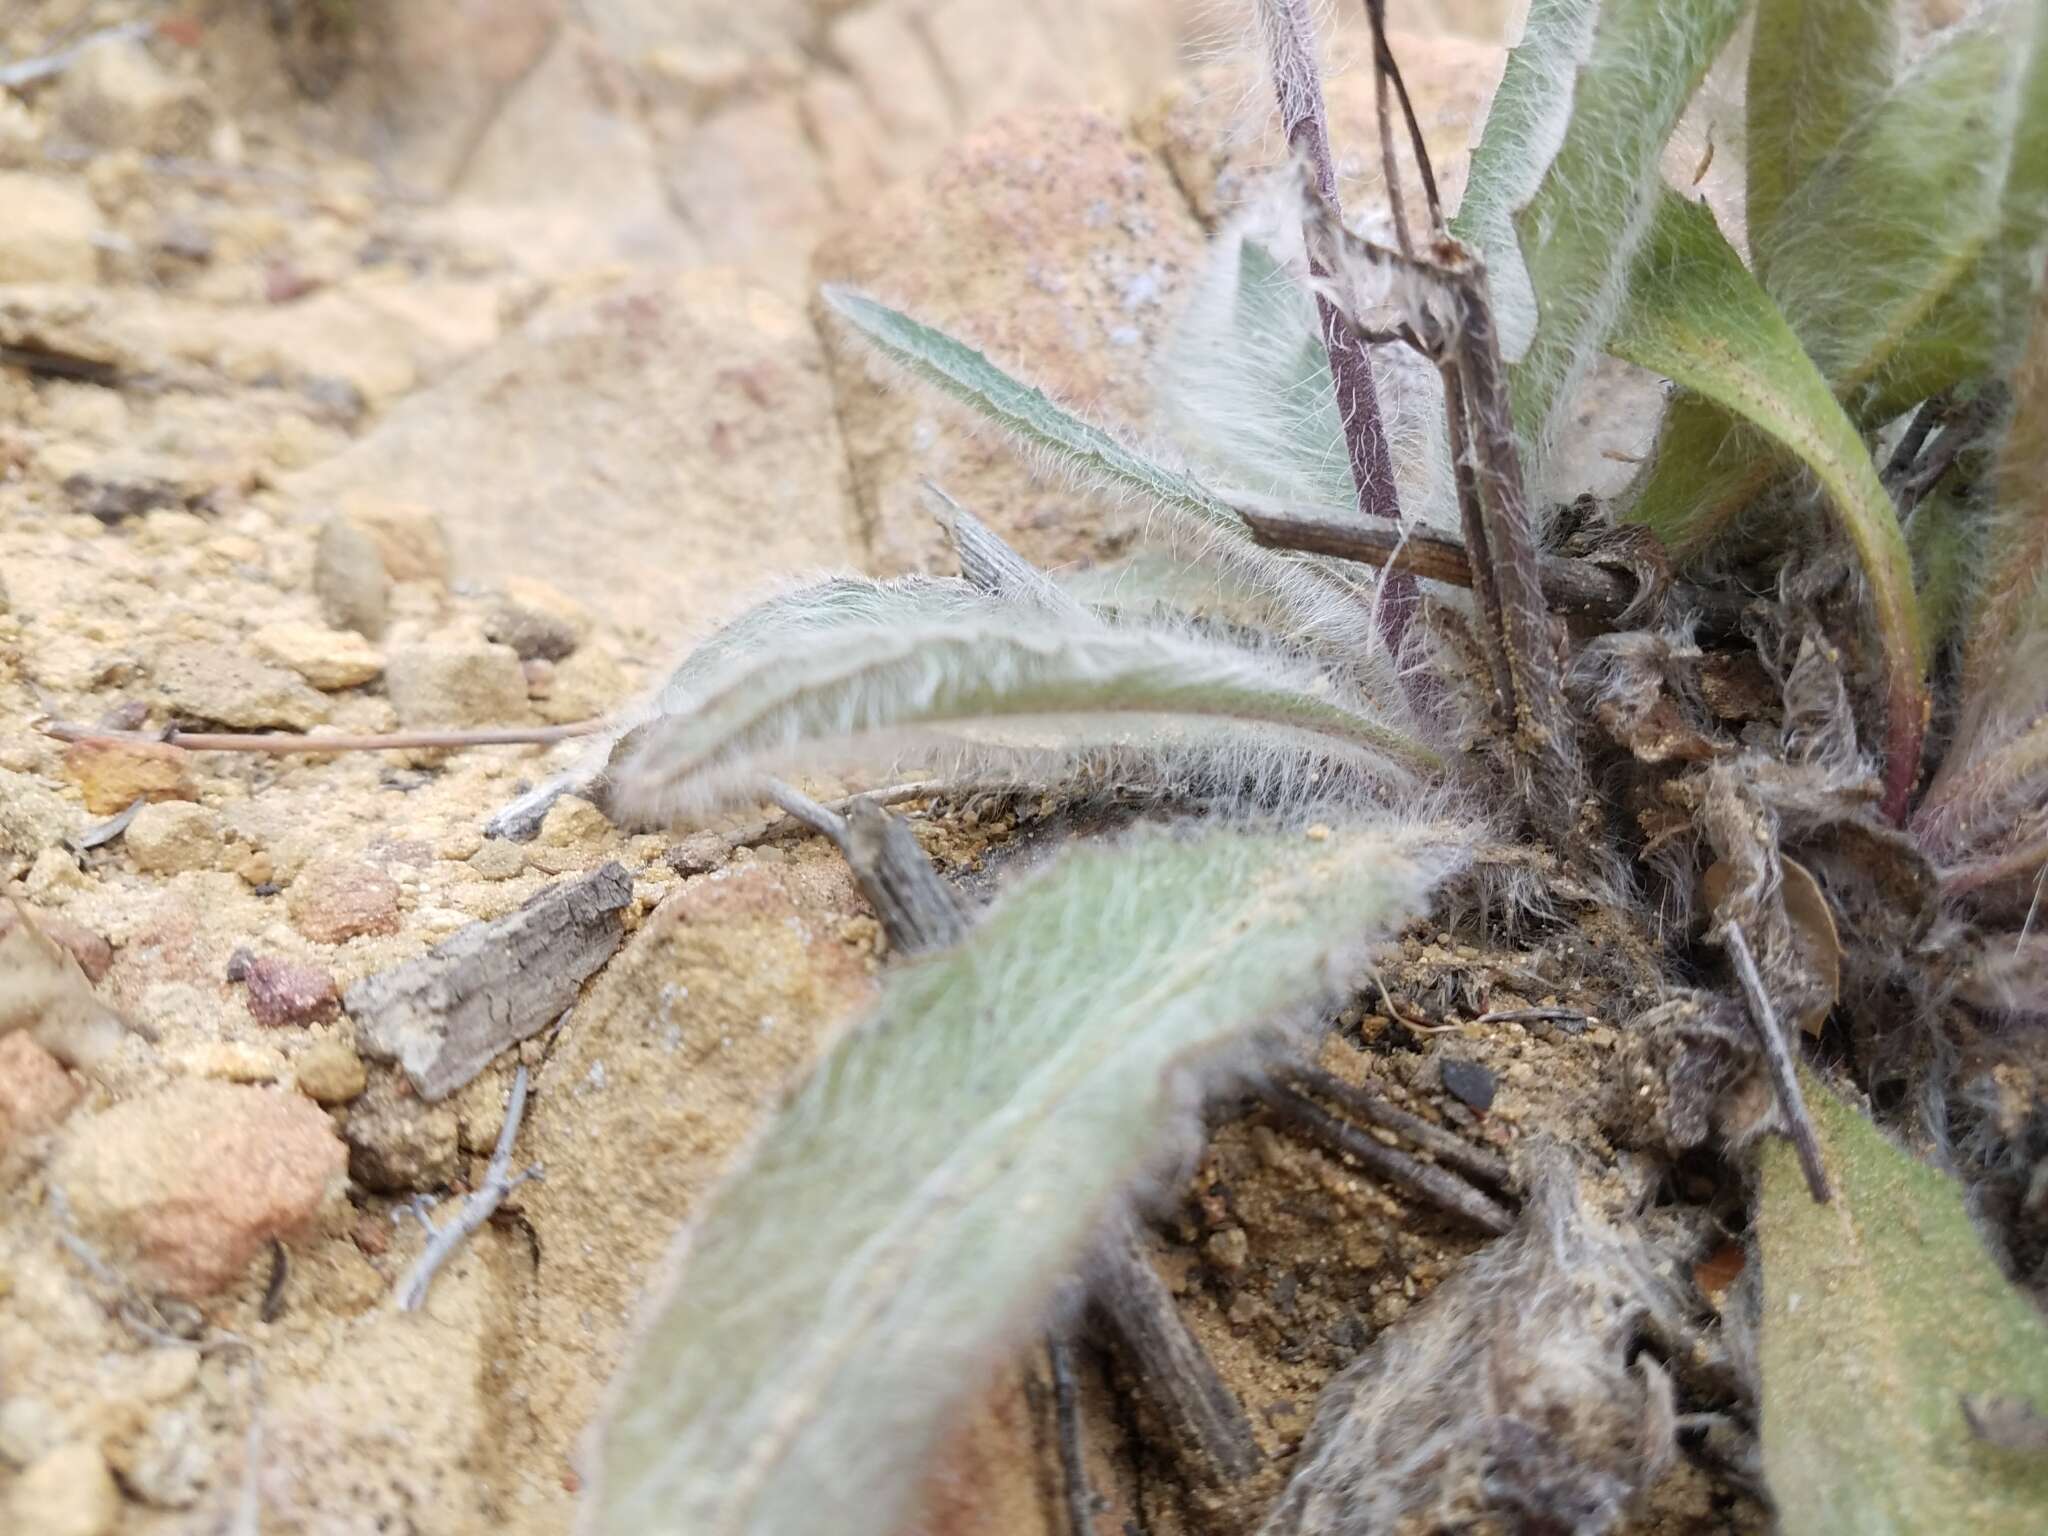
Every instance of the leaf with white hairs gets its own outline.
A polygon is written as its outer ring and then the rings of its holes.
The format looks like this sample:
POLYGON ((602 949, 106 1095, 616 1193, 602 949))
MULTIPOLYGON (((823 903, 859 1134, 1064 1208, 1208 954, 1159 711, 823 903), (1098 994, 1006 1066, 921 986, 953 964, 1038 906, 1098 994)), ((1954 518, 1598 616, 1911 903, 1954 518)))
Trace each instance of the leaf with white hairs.
POLYGON ((1746 83, 1745 220, 1760 272, 1783 205, 1866 112, 1892 87, 1900 56, 1898 6, 1891 0, 1762 0, 1751 47, 1746 83))
POLYGON ((814 626, 782 626, 771 642, 756 643, 690 688, 686 706, 667 709, 622 740, 611 770, 614 798, 627 815, 656 818, 748 798, 763 773, 916 754, 928 761, 1055 763, 1086 749, 1113 747, 1165 760, 1218 748, 1218 729, 1243 735, 1225 755, 1226 774, 1321 754, 1351 759, 1370 775, 1399 782, 1442 767, 1439 755, 1296 659, 1198 635, 1112 626, 1077 615, 1052 616, 1035 607, 876 583, 868 611, 842 597, 839 619, 814 626))
POLYGON ((1688 101, 1743 13, 1745 0, 1605 0, 1571 87, 1571 115, 1553 156, 1526 202, 1509 193, 1527 180, 1527 159, 1546 147, 1538 128, 1553 108, 1532 111, 1525 93, 1562 88, 1561 67, 1576 58, 1585 15, 1577 4, 1534 6, 1522 46, 1535 62, 1514 74, 1518 90, 1499 131, 1490 116, 1472 174, 1483 186, 1480 202, 1460 211, 1457 229, 1474 237, 1490 265, 1502 262, 1501 204, 1504 200, 1538 313, 1533 335, 1511 371, 1515 425, 1526 451, 1539 465, 1584 370, 1596 357, 1625 297, 1630 265, 1648 230, 1662 186, 1660 156, 1688 101))
POLYGON ((1047 457, 1061 469, 1094 488, 1140 496, 1161 507, 1215 523, 1235 526, 1237 518, 1219 499, 1189 476, 1150 460, 1102 428, 1080 418, 994 364, 984 354, 949 335, 850 289, 828 284, 820 290, 826 303, 887 359, 969 407, 1013 436, 1029 451, 1047 457))
POLYGON ((1473 152, 1464 194, 1451 224, 1452 233, 1479 251, 1487 264, 1491 300, 1504 357, 1512 362, 1524 355, 1537 328, 1537 304, 1514 225, 1514 213, 1534 198, 1547 168, 1563 142, 1572 111, 1571 79, 1590 53, 1600 0, 1531 0, 1521 36, 1508 55, 1501 80, 1487 109, 1481 140, 1473 152))
POLYGON ((1111 846, 1079 846, 1001 899, 961 946, 896 970, 870 1018, 846 1032, 682 1238, 617 1387, 582 1528, 586 1536, 792 1536, 828 1525, 839 1536, 884 1536, 905 1527, 923 1469, 970 1386, 1039 1320, 1056 1287, 1137 1179, 1160 1172, 1193 1130, 1199 1099, 1318 1017, 1371 946, 1420 910, 1431 886, 1456 863, 1446 833, 1365 827, 1313 841, 1297 833, 1150 829, 1111 846))

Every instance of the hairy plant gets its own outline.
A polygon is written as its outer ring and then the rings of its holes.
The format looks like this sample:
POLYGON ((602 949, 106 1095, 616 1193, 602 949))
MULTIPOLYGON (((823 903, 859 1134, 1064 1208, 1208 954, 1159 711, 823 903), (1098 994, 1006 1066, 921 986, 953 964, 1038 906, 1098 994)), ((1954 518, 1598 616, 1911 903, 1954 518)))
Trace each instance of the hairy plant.
MULTIPOLYGON (((875 1007, 843 1031, 681 1236, 618 1383, 584 1520, 604 1536, 697 1532, 897 1529, 950 1412, 1002 1351, 1075 1317, 1054 1295, 1131 1263, 1131 1201, 1173 1171, 1204 1102, 1249 1079, 1282 1123, 1502 1238, 1332 1384, 1266 1529, 1364 1535, 1420 1518, 1594 1534, 1614 1527, 1706 1422, 1763 1470, 1788 1519, 1816 1529, 1923 1531, 1959 1434, 1942 1394, 2047 1391, 2045 1330, 1969 1231, 1951 1174, 1912 1161, 1799 1062, 1809 1040, 1976 1190, 1996 1260, 2048 1296, 2048 1104, 1996 1099, 2015 1072, 2048 1074, 2048 986, 2022 898, 2048 878, 2048 391, 2048 12, 2012 0, 1918 43, 1879 0, 1760 0, 1747 68, 1747 211, 1723 222, 1660 171, 1675 125, 1748 9, 1737 0, 1535 0, 1488 117, 1461 208, 1447 220, 1377 1, 1367 4, 1389 191, 1399 109, 1427 194, 1421 219, 1394 202, 1391 244, 1344 221, 1306 6, 1256 3, 1292 166, 1225 229, 1166 357, 1156 431, 1091 422, 971 344, 868 295, 828 287, 823 301, 890 372, 937 391, 1075 489, 1133 509, 1130 550, 1098 565, 1045 573, 934 487, 961 576, 835 577, 768 596, 711 635, 605 740, 585 772, 621 818, 657 824, 770 800, 830 835, 883 909, 897 886, 940 892, 875 1007), (1584 1147, 1501 1163, 1304 1065, 1303 1053, 1374 949, 1443 889, 1500 935, 1576 900, 1606 912, 1660 982, 1629 1026, 1610 1125, 1655 1171, 1706 1148, 1726 1158, 1717 1201, 1659 1229, 1583 1204, 1584 1147), (1023 788, 1098 825, 976 915, 945 894, 899 823, 881 879, 850 828, 888 840, 873 806, 842 820, 776 777, 811 773, 1023 788), (1653 455, 1617 505, 1532 503, 1602 351, 1669 381, 1653 455), (1721 1328, 1679 1280, 1706 1230, 1755 1211, 1762 1240, 1744 1285, 1763 1298, 1759 1353, 1737 1306, 1721 1328), (1861 1343, 1913 1403, 1880 1424, 1868 1458, 1842 1450, 1850 1371, 1803 1383, 1799 1361, 1861 1343), (1981 1312, 2010 1356, 1996 1371, 1935 1354, 1981 1312), (1428 1163, 1351 1130, 1319 1097, 1427 1150, 1428 1163), (1521 1220, 1448 1169, 1527 1188, 1521 1220), (1925 1262, 1899 1262, 1885 1224, 1910 1224, 1925 1262)), ((1177 1373, 1231 1476, 1257 1464, 1235 1405, 1196 1345, 1155 1319, 1133 1330, 1177 1373)), ((1085 1473, 1061 1344, 1052 1351, 1074 1536, 1089 1536, 1085 1473)), ((2034 1476, 1986 1465, 1974 1496, 2000 1521, 2034 1476)), ((2025 1412, 1984 1408, 1998 1435, 2026 1438, 2025 1412)))

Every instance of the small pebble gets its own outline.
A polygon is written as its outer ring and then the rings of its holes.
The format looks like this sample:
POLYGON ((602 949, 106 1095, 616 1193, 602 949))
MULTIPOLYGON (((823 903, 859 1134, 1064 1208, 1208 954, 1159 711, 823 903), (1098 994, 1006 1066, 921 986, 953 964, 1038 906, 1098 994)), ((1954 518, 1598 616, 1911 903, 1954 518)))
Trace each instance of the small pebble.
POLYGON ((1491 1071, 1475 1062, 1457 1058, 1445 1058, 1439 1065, 1440 1078, 1444 1089, 1456 1099, 1474 1109, 1483 1112, 1491 1107, 1496 1093, 1496 1079, 1491 1071))
POLYGON ((71 743, 64 755, 64 772, 79 788, 87 810, 102 817, 118 813, 136 800, 189 800, 196 797, 189 753, 168 743, 90 740, 71 743))
POLYGON ((89 1442, 75 1441, 45 1454, 22 1473, 11 1492, 7 1507, 13 1522, 12 1529, 38 1536, 106 1536, 115 1529, 120 1517, 120 1496, 101 1451, 89 1442))
POLYGON ((225 835, 218 815, 208 808, 185 801, 169 801, 142 806, 125 833, 125 847, 138 868, 148 873, 169 874, 212 868, 218 860, 225 835))
POLYGON ((513 878, 522 872, 526 864, 526 852, 520 845, 504 839, 493 838, 487 840, 467 861, 469 867, 484 879, 496 881, 513 878))
POLYGON ((308 1024, 334 1015, 340 1003, 333 978, 323 969, 278 957, 267 956, 250 959, 243 968, 247 1007, 258 1023, 273 1027, 308 1024))
POLYGON ((324 1107, 350 1102, 362 1094, 367 1084, 367 1071, 357 1052, 342 1040, 329 1038, 317 1041, 298 1058, 295 1069, 295 1079, 300 1091, 324 1107))
POLYGON ((400 890, 390 875, 360 861, 333 857, 310 862, 292 882, 287 893, 287 909, 294 927, 317 943, 337 944, 358 936, 396 933, 400 920, 400 890))

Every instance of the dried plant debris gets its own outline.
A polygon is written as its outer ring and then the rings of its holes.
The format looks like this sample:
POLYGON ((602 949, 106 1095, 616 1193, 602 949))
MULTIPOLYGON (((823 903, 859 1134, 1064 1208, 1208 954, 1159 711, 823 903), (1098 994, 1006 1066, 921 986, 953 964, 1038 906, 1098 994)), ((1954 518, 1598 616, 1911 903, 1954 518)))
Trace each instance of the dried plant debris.
POLYGON ((2006 1397, 2048 1403, 2048 1321, 2002 1277, 1972 1227, 1958 1185, 1893 1145, 1856 1108, 1811 1079, 1805 1087, 1837 1199, 1824 1208, 1810 1202, 1789 1149, 1771 1145, 1763 1152, 1757 1228, 1763 1302, 1760 1341, 1762 1435, 1768 1478, 1784 1529, 1821 1536, 1962 1531, 1991 1536, 2038 1532, 2048 1507, 2048 1460, 2009 1446, 2027 1438, 2027 1418, 1987 1404, 2006 1397))
POLYGON ((428 953, 360 981, 349 989, 343 1001, 367 1053, 400 1063, 421 1098, 437 1103, 473 1080, 498 1053, 540 1031, 573 1004, 583 983, 611 958, 624 936, 623 910, 632 900, 632 878, 622 865, 609 862, 587 876, 553 886, 504 919, 465 927, 428 953))
POLYGON ((1441 1286, 1423 1307, 1379 1339, 1327 1386, 1286 1490, 1262 1529, 1263 1536, 1359 1536, 1396 1530, 1467 1529, 1473 1521, 1492 1516, 1510 1529, 1592 1535, 1614 1529, 1677 1455, 1673 1381, 1645 1344, 1685 1336, 1691 1307, 1639 1236, 1587 1210, 1564 1154, 1553 1153, 1518 1224, 1441 1286))

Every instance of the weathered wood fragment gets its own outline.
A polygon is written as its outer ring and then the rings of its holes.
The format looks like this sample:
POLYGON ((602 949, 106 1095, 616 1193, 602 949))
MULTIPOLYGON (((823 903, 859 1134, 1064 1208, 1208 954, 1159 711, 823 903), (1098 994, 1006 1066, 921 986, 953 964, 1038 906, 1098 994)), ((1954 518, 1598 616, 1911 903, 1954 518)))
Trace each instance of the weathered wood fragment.
POLYGON ((423 1100, 437 1103, 470 1082, 498 1053, 540 1031, 573 1003, 582 984, 609 960, 624 938, 622 910, 632 899, 632 877, 620 863, 609 862, 587 876, 554 885, 508 917, 463 928, 426 954, 358 982, 344 995, 344 1008, 357 1025, 359 1047, 370 1055, 398 1062, 423 1100))

